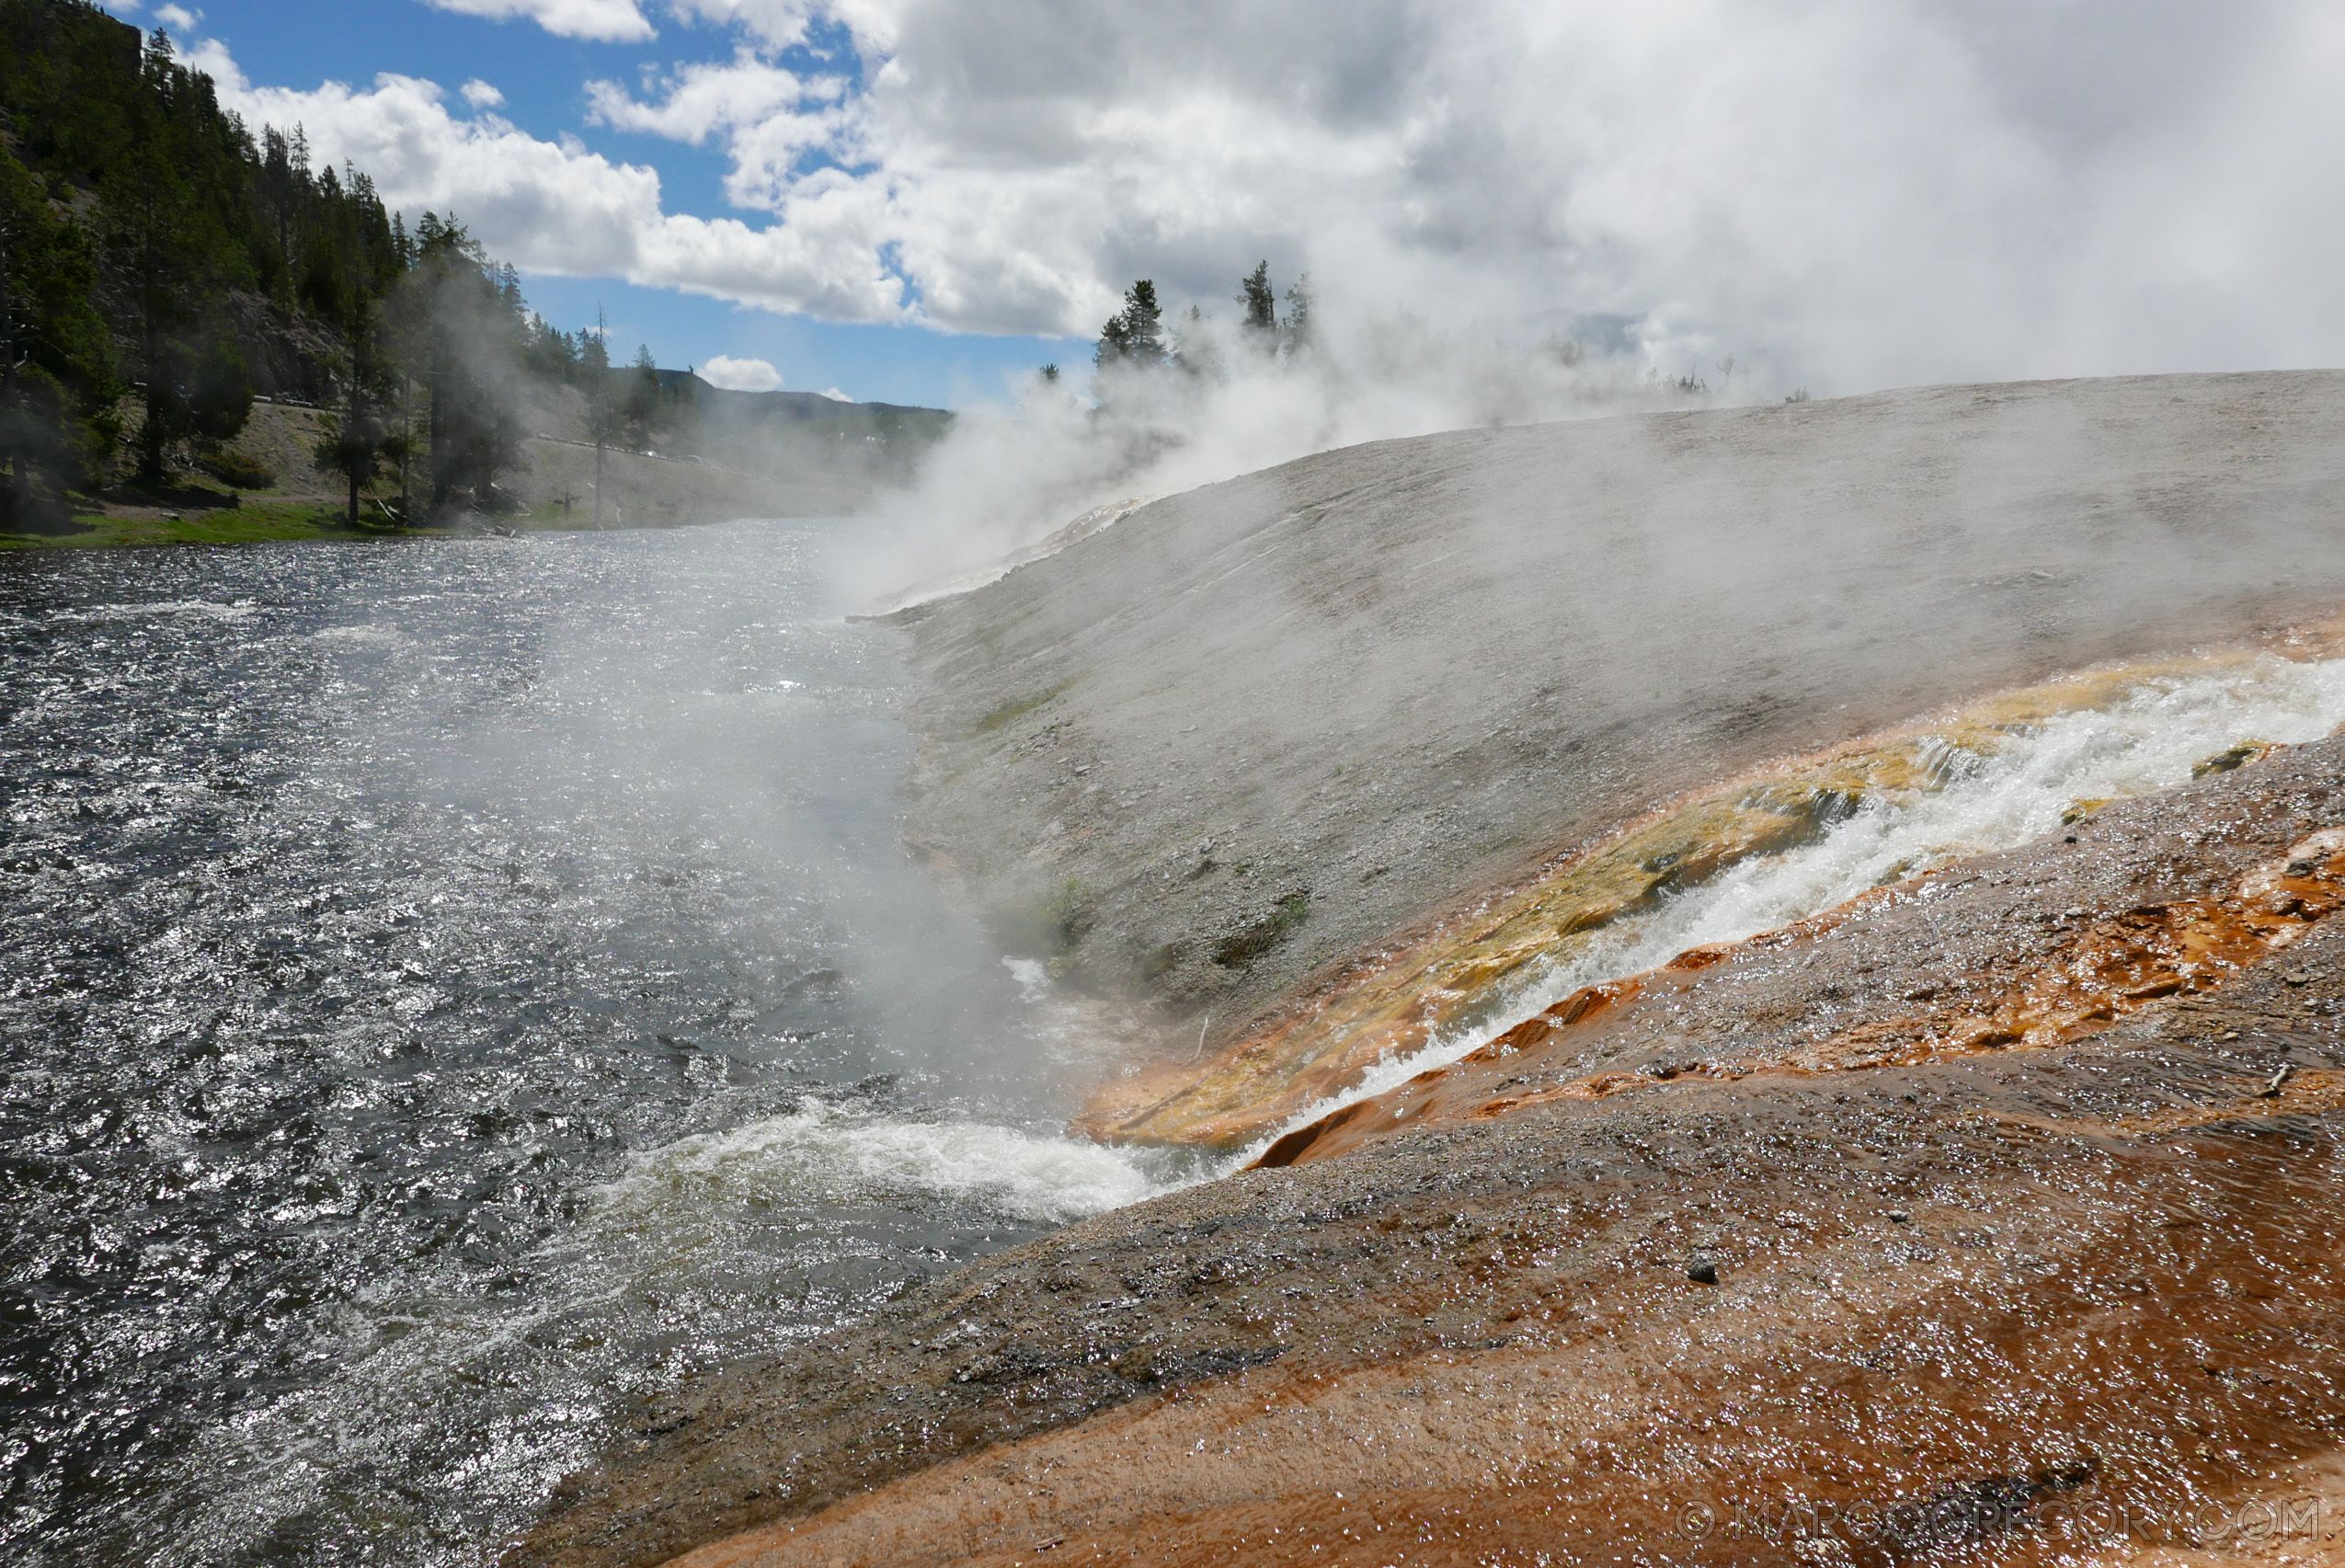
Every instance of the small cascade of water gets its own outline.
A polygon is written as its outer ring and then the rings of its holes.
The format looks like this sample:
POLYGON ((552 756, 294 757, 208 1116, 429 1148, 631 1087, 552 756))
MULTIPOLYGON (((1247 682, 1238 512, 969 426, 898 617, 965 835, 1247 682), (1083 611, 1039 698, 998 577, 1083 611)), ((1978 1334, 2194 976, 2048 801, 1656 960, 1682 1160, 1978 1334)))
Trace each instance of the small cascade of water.
POLYGON ((2160 673, 2117 688, 2111 700, 2030 725, 1926 744, 1927 784, 1873 794, 1809 844, 1747 858, 1612 925, 1563 957, 1511 979, 1468 1025, 1443 1032, 1419 1050, 1388 1055, 1351 1087, 1304 1107, 1237 1154, 1223 1169, 1242 1168, 1285 1134, 1465 1058, 1528 1016, 1580 989, 1653 969, 1691 948, 1736 942, 1821 913, 1869 890, 2034 841, 2110 800, 2147 794, 2185 782, 2213 757, 2236 763, 2257 746, 2302 744, 2345 726, 2345 659, 2302 662, 2265 656, 2192 673, 2160 673))
POLYGON ((1159 1189, 1132 1152, 978 1121, 944 1118, 906 1119, 808 1099, 794 1113, 720 1132, 695 1135, 634 1157, 624 1175, 602 1188, 590 1223, 600 1228, 663 1229, 688 1213, 705 1219, 715 1211, 783 1204, 851 1205, 919 1202, 945 1197, 978 1205, 1016 1220, 1053 1225, 1145 1199, 1159 1189))

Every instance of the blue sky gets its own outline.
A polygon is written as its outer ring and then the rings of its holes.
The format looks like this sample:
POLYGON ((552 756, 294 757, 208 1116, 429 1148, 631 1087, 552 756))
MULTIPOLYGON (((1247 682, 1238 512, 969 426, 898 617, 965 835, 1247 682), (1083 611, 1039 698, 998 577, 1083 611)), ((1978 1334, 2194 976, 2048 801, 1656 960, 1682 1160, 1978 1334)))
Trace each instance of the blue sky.
POLYGON ((946 333, 918 326, 826 322, 610 280, 540 276, 527 280, 526 291, 534 307, 557 324, 586 325, 595 321, 598 304, 606 310, 616 355, 627 358, 636 343, 647 343, 663 367, 704 365, 712 355, 767 361, 782 372, 784 385, 791 390, 840 391, 855 399, 937 407, 963 407, 975 401, 1001 400, 1013 382, 1053 361, 1088 370, 1092 345, 1085 340, 946 333))
MULTIPOLYGON (((655 40, 627 42, 557 36, 528 19, 453 14, 414 0, 217 0, 184 8, 109 0, 108 8, 129 20, 223 47, 254 86, 309 90, 330 79, 362 87, 383 72, 430 80, 456 94, 466 81, 485 81, 503 95, 494 112, 539 141, 572 138, 612 161, 656 168, 667 210, 714 217, 732 212, 723 185, 728 159, 721 143, 699 145, 595 122, 586 85, 598 79, 634 84, 693 63, 723 64, 735 58, 737 39, 729 29, 662 17, 655 40)), ((610 277, 560 276, 524 268, 532 305, 566 329, 589 325, 604 309, 618 353, 648 343, 662 366, 699 365, 718 355, 770 362, 790 390, 842 391, 854 399, 949 407, 991 398, 1046 362, 1089 363, 1089 341, 1038 336, 948 332, 916 323, 838 321, 746 305, 610 277)), ((860 76, 851 42, 832 29, 807 48, 771 52, 776 60, 797 65, 828 63, 860 76)))

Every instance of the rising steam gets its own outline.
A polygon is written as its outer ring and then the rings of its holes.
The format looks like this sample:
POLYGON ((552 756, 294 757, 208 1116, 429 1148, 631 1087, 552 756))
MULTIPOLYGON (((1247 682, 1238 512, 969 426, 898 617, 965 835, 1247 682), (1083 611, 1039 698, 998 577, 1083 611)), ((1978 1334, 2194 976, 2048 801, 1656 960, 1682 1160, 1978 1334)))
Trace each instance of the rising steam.
POLYGON ((1627 353, 1601 352, 1557 338, 1527 344, 1458 339, 1405 314, 1349 329, 1318 319, 1308 339, 1229 329, 1204 316, 1177 324, 1174 358, 1162 367, 1103 366, 1086 391, 1063 379, 1034 377, 1003 402, 967 409, 909 485, 880 498, 872 525, 857 532, 834 564, 835 586, 850 609, 887 609, 977 586, 1053 544, 1070 523, 1112 521, 1121 502, 1150 499, 1356 443, 1442 431, 1747 401, 1759 394, 1745 372, 1728 363, 1665 377, 1627 353))

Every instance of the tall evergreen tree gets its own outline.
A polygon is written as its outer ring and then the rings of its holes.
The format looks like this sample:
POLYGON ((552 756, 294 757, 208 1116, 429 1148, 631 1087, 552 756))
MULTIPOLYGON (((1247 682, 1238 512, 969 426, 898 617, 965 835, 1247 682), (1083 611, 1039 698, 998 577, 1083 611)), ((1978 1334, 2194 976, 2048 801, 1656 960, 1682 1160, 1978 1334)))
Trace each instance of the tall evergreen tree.
POLYGON ((1127 293, 1124 315, 1127 333, 1127 358, 1138 365, 1151 366, 1162 363, 1167 354, 1161 325, 1161 314, 1152 280, 1138 280, 1127 293))
POLYGON ((404 262, 401 282, 384 296, 376 326, 376 345, 386 390, 382 413, 385 430, 382 457, 396 472, 399 518, 404 523, 415 520, 414 481, 416 459, 419 453, 418 427, 421 374, 428 357, 430 328, 429 302, 424 290, 408 286, 406 280, 412 270, 414 249, 400 221, 395 241, 404 262))
POLYGON ((639 447, 649 445, 664 414, 661 381, 649 346, 642 345, 629 369, 623 408, 630 435, 639 447))
POLYGON ((1095 365, 1104 370, 1114 364, 1122 363, 1127 357, 1130 334, 1120 312, 1104 324, 1095 348, 1094 358, 1095 365))
POLYGON ((418 300, 423 326, 416 377, 423 385, 428 407, 428 470, 432 508, 439 509, 465 498, 483 509, 496 507, 495 475, 517 460, 520 438, 517 405, 520 323, 517 298, 509 296, 503 277, 458 222, 426 212, 416 231, 418 260, 402 285, 418 300))
POLYGON ((343 475, 347 489, 346 522, 354 527, 360 521, 361 489, 376 476, 394 442, 394 432, 385 417, 395 397, 389 369, 383 361, 381 325, 372 302, 360 295, 342 324, 351 349, 345 373, 341 406, 326 422, 315 455, 321 466, 343 475))
POLYGON ((5 145, 0 145, 0 464, 7 475, 0 495, 0 525, 17 531, 63 522, 64 489, 100 468, 115 434, 114 406, 120 395, 109 334, 93 302, 97 274, 90 239, 5 145))
POLYGON ((1241 280, 1241 292, 1236 300, 1243 308, 1242 326, 1248 332, 1265 335, 1275 334, 1277 328, 1276 300, 1265 259, 1241 280))
POLYGON ((581 346, 581 374, 585 382, 589 431, 595 449, 595 521, 598 531, 604 527, 604 490, 607 447, 615 431, 614 404, 612 370, 609 358, 607 313, 599 303, 596 328, 581 346))
POLYGON ((123 312, 143 410, 138 440, 140 475, 150 480, 162 477, 174 444, 192 432, 194 421, 185 382, 190 361, 189 333, 196 324, 203 258, 198 216, 187 187, 155 144, 147 142, 110 169, 101 192, 109 269, 123 312))
POLYGON ((1311 341, 1315 298, 1309 271, 1299 274, 1297 282, 1286 292, 1287 313, 1283 336, 1290 349, 1298 349, 1308 347, 1311 341))
POLYGON ((1124 309, 1105 325, 1096 349, 1096 362, 1103 368, 1114 362, 1151 369, 1164 363, 1168 356, 1161 324, 1161 312, 1152 280, 1138 280, 1126 292, 1124 309))

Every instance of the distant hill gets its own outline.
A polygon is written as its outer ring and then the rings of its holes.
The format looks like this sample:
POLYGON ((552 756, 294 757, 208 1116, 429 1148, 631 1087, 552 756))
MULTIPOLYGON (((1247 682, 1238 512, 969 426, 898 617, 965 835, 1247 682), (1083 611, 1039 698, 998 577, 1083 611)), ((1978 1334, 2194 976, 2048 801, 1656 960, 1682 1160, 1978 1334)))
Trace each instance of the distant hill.
POLYGON ((862 419, 887 421, 910 429, 932 426, 939 433, 950 425, 953 416, 950 411, 878 402, 864 403, 843 400, 822 394, 782 390, 753 392, 717 387, 692 371, 660 370, 658 373, 664 392, 690 396, 706 418, 758 423, 789 423, 810 420, 862 419))
POLYGON ((179 63, 161 32, 149 37, 83 0, 0 0, 0 521, 16 528, 61 526, 68 492, 103 486, 124 465, 153 482, 211 452, 242 427, 254 391, 318 398, 347 348, 346 320, 392 288, 406 266, 399 227, 362 170, 314 169, 303 138, 263 127, 257 134, 221 106, 212 79, 179 63))
MULTIPOLYGON (((423 212, 411 232, 360 168, 315 167, 302 132, 245 124, 159 30, 147 36, 86 0, 0 0, 0 532, 63 532, 95 507, 177 508, 208 478, 253 493, 315 488, 319 463, 340 475, 346 514, 354 523, 370 499, 402 517, 525 505, 538 464, 521 448, 532 433, 661 459, 689 459, 793 486, 826 511, 910 475, 953 418, 942 410, 841 402, 807 393, 729 393, 691 373, 657 371, 647 348, 616 366, 599 335, 562 330, 529 309, 517 271, 490 258, 453 216, 423 212), (238 447, 257 396, 331 412, 312 432, 324 447, 286 452, 272 434, 238 447)), ((656 511, 684 477, 670 473, 635 498, 635 514, 656 511)))
POLYGON ((945 410, 877 403, 849 402, 805 391, 747 392, 716 387, 692 371, 657 371, 664 409, 660 450, 694 454, 750 471, 795 478, 820 475, 825 483, 864 486, 903 481, 949 429, 955 416, 945 410))

